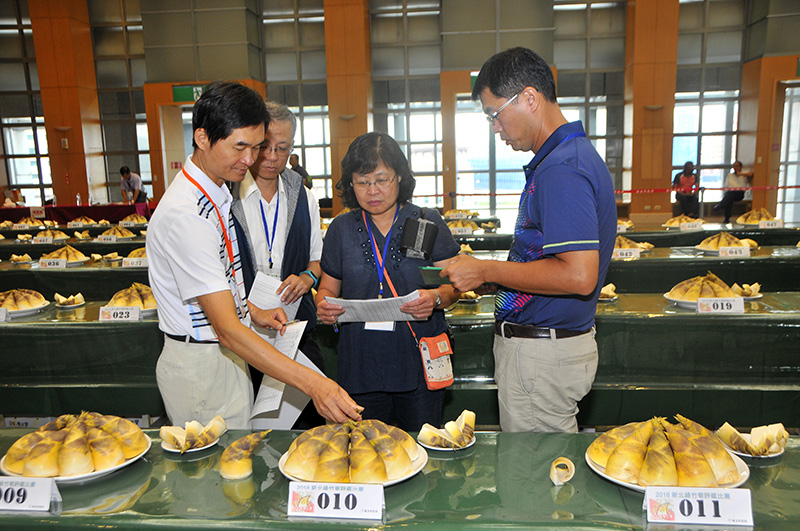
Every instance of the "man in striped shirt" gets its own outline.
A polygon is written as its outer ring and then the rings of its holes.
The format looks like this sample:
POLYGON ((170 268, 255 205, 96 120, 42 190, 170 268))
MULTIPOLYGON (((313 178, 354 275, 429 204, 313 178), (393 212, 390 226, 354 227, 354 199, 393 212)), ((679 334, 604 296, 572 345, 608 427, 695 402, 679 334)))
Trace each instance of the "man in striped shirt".
POLYGON ((177 426, 194 419, 204 424, 220 413, 232 429, 249 429, 253 394, 247 363, 309 395, 322 416, 335 422, 360 418, 357 405, 338 384, 286 357, 258 336, 250 327, 251 320, 260 326, 280 329, 287 318, 282 310, 259 309, 247 301, 242 278, 239 246, 230 213, 232 198, 226 184, 241 181, 258 155, 269 119, 261 95, 238 83, 216 82, 208 86, 193 108, 193 153, 169 186, 150 222, 146 243, 150 283, 158 305, 159 326, 165 335, 165 343, 156 368, 157 381, 170 421, 177 426))

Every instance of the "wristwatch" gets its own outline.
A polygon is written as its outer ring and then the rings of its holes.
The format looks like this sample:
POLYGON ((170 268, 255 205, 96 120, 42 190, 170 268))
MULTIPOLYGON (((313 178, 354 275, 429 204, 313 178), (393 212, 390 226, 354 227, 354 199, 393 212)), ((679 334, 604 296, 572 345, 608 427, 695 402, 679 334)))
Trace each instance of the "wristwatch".
POLYGON ((438 290, 434 290, 435 294, 436 292, 436 297, 435 304, 434 308, 438 308, 441 304, 442 303, 440 294, 439 294, 438 290))

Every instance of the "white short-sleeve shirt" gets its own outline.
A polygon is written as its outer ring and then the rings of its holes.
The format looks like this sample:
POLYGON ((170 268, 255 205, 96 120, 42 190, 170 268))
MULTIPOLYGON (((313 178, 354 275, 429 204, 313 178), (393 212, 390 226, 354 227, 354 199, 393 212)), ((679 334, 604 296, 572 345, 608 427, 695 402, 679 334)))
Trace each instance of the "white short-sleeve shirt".
POLYGON ((237 240, 230 213, 232 198, 227 186, 218 186, 195 165, 189 156, 183 168, 209 196, 204 195, 184 174, 183 170, 179 172, 160 201, 149 223, 146 240, 149 279, 157 304, 160 329, 165 333, 183 336, 188 335, 198 340, 214 340, 218 337, 196 299, 197 296, 228 290, 232 293, 240 320, 249 327, 250 318, 247 307, 237 240), (230 260, 220 218, 222 219, 233 251, 233 264, 230 260))
MULTIPOLYGON (((280 277, 289 224, 286 192, 284 187, 282 173, 278 181, 278 191, 269 202, 263 196, 249 171, 242 184, 240 193, 258 270, 270 275, 280 277), (273 234, 273 225, 277 225, 272 250, 273 268, 269 269, 269 249, 266 236, 268 230, 271 239, 273 234), (278 209, 277 224, 275 220, 275 209, 278 209), (263 205, 264 217, 262 218, 261 209, 263 205), (263 227, 266 220, 267 230, 263 227)), ((311 191, 306 188, 306 195, 311 224, 310 241, 310 261, 320 261, 322 252, 322 242, 319 207, 316 199, 311 191)))

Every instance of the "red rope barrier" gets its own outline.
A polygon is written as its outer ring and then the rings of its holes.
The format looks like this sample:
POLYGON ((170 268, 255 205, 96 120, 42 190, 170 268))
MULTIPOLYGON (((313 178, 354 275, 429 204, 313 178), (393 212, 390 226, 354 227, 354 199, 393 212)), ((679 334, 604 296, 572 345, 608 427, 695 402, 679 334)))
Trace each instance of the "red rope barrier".
MULTIPOLYGON (((767 190, 790 189, 800 188, 800 185, 785 185, 781 186, 758 186, 742 188, 715 188, 703 187, 702 190, 707 191, 717 190, 722 191, 728 191, 767 190)), ((667 193, 675 191, 673 188, 652 188, 648 189, 622 190, 615 190, 615 194, 627 194, 625 193, 636 194, 667 193)), ((455 197, 519 197, 519 192, 511 193, 457 193, 455 197)), ((416 198, 422 198, 431 197, 436 198, 441 197, 445 197, 445 194, 427 194, 425 195, 415 195, 416 198)))

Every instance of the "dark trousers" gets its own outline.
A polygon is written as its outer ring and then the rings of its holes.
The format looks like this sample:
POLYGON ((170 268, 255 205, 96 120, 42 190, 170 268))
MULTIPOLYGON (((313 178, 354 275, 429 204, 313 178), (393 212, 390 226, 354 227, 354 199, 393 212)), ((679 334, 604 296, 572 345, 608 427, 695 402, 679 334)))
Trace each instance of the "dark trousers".
POLYGON ((723 198, 714 208, 715 212, 717 210, 724 209, 724 223, 729 223, 733 205, 736 201, 740 201, 744 199, 744 190, 733 191, 728 191, 724 192, 723 198))
POLYGON ((676 192, 676 199, 680 206, 683 214, 696 218, 699 218, 699 203, 697 194, 689 195, 683 195, 676 192))
POLYGON ((428 423, 438 428, 442 427, 441 423, 445 389, 433 391, 429 390, 424 382, 417 389, 406 392, 377 392, 357 394, 351 394, 352 398, 365 409, 361 416, 365 419, 378 419, 388 424, 395 425, 406 431, 419 431, 424 423, 428 423))
MULTIPOLYGON (((300 414, 292 429, 304 430, 325 424, 325 419, 317 411, 312 400, 310 401, 300 414)), ((298 349, 303 352, 316 367, 324 372, 324 360, 320 348, 311 336, 311 333, 307 331, 301 338, 298 349)), ((263 373, 249 364, 250 373, 253 384, 255 395, 256 397, 263 377, 263 373)))

